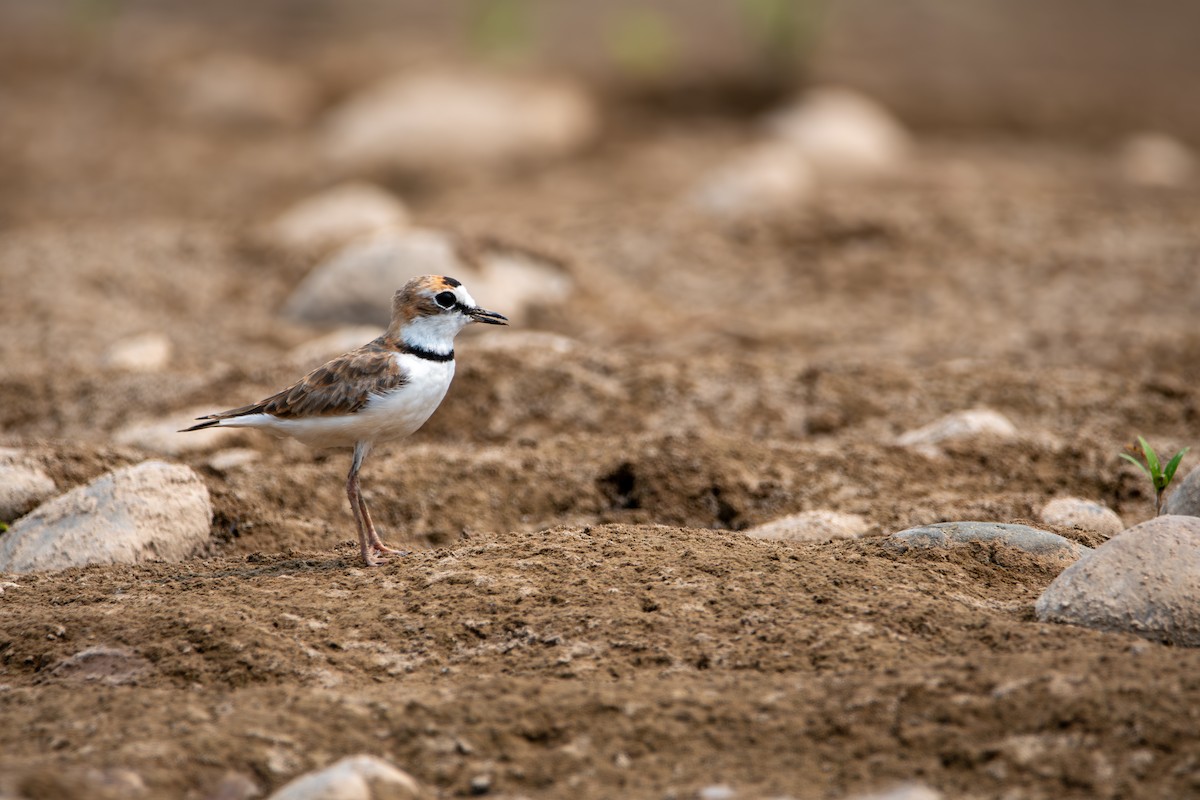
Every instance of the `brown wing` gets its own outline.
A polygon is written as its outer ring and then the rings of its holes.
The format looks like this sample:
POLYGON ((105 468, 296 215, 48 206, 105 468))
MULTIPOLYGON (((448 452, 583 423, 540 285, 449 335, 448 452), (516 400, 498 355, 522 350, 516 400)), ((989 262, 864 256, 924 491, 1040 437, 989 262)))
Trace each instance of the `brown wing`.
POLYGON ((258 403, 212 415, 206 419, 224 419, 258 413, 265 413, 281 418, 339 415, 349 414, 359 411, 373 395, 404 386, 409 380, 407 373, 397 364, 393 350, 377 340, 339 357, 314 370, 292 386, 258 403))

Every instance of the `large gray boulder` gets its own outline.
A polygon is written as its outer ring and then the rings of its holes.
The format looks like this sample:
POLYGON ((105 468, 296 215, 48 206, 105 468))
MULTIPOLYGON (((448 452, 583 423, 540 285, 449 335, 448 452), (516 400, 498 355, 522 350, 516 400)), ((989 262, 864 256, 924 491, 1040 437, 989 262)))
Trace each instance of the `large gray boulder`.
POLYGON ((1133 527, 1102 545, 1061 573, 1044 592, 1036 603, 1036 616, 1043 621, 1069 623, 1100 630, 1132 633, 1145 638, 1187 646, 1200 646, 1200 518, 1169 515, 1155 518, 1133 527))
POLYGON ((107 474, 42 505, 18 521, 0 537, 0 572, 25 572, 60 569, 91 564, 134 563, 149 560, 179 561, 192 555, 208 540, 212 513, 207 487, 197 474, 186 466, 149 461, 107 474))

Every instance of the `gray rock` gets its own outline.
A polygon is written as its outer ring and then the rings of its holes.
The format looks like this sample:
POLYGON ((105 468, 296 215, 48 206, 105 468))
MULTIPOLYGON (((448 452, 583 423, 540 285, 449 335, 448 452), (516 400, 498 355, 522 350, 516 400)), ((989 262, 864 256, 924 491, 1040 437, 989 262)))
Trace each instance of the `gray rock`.
POLYGON ((897 443, 902 446, 920 449, 933 447, 944 442, 977 438, 984 436, 1002 440, 1011 440, 1017 436, 1017 429, 1005 416, 991 409, 977 408, 953 413, 920 428, 904 433, 897 439, 897 443))
POLYGON ((504 314, 517 325, 533 305, 559 303, 571 294, 574 286, 571 277, 555 264, 513 249, 487 248, 468 257, 452 237, 437 231, 415 229, 401 232, 390 232, 345 246, 311 271, 285 304, 284 314, 301 321, 321 324, 336 323, 386 326, 390 320, 392 295, 412 277, 427 274, 445 274, 461 280, 480 304, 504 314))
POLYGON ((40 469, 34 466, 20 463, 0 463, 0 521, 10 522, 33 510, 37 505, 58 491, 54 481, 40 469))
POLYGON ((1040 556, 1050 556, 1073 561, 1090 552, 1090 548, 1056 534, 1023 525, 978 521, 962 521, 958 522, 946 522, 904 530, 891 535, 891 544, 903 549, 952 546, 958 544, 996 542, 1040 556))
POLYGON ((1200 646, 1200 518, 1185 516, 1160 516, 1133 527, 1102 545, 1061 573, 1042 594, 1035 605, 1038 618, 1044 621, 1069 623, 1100 630, 1132 633, 1145 638, 1186 646, 1200 646))
POLYGON ((352 171, 393 168, 409 171, 462 170, 558 157, 576 150, 594 136, 598 125, 595 107, 583 90, 572 84, 497 75, 430 71, 404 74, 362 91, 331 112, 324 123, 323 150, 333 165, 352 171))
POLYGON ((50 672, 51 676, 58 679, 81 682, 96 682, 114 686, 134 684, 141 677, 151 670, 151 664, 147 659, 126 648, 102 646, 93 646, 74 654, 55 665, 50 672))
POLYGON ((1116 536, 1124 530, 1124 524, 1118 515, 1111 509, 1099 503, 1076 497, 1065 497, 1052 500, 1045 505, 1039 513, 1039 517, 1043 522, 1057 526, 1074 528, 1097 533, 1106 537, 1116 536))
POLYGON ((719 217, 739 219, 794 213, 805 206, 815 190, 815 178, 807 160, 793 148, 779 143, 765 143, 748 149, 703 175, 686 198, 687 204, 700 211, 719 217))
POLYGON ((890 113, 874 100, 854 91, 837 88, 818 88, 808 92, 792 105, 773 114, 767 119, 767 127, 776 139, 788 145, 805 157, 821 178, 865 177, 895 171, 904 162, 911 147, 909 135, 890 113))
POLYGON ((1200 517, 1200 465, 1190 471, 1169 494, 1164 505, 1163 513, 1169 515, 1200 517))
POLYGON ((941 792, 927 785, 918 783, 903 784, 881 792, 866 794, 855 795, 849 800, 941 800, 944 796, 941 792))
POLYGON ((302 776, 290 782, 271 795, 267 800, 417 800, 421 795, 420 787, 411 775, 374 756, 359 755, 344 758, 322 770, 302 776))
POLYGON ((824 541, 837 538, 857 538, 870 529, 865 518, 859 515, 826 510, 812 510, 783 517, 749 529, 744 532, 752 538, 788 541, 824 541))
POLYGON ((0 539, 0 572, 25 572, 66 568, 91 564, 132 563, 148 560, 179 561, 192 555, 208 540, 212 511, 207 488, 196 472, 185 466, 149 461, 110 473, 39 506, 36 510, 17 521, 0 539))
POLYGON ((266 238, 276 245, 286 249, 307 252, 324 252, 362 236, 390 229, 402 229, 408 225, 409 215, 403 203, 388 191, 369 183, 361 182, 348 182, 333 187, 297 203, 278 216, 266 229, 266 238))

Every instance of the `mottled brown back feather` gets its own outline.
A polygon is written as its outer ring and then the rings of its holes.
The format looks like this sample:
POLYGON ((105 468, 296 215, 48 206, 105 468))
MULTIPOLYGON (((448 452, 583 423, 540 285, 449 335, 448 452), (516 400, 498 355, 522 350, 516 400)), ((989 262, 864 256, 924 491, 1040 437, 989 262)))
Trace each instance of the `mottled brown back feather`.
POLYGON ((393 355, 401 349, 400 344, 385 335, 349 353, 343 355, 313 370, 295 384, 259 402, 202 418, 217 420, 262 413, 285 419, 290 418, 352 414, 363 408, 371 396, 401 387, 408 383, 409 376, 397 363, 393 355))

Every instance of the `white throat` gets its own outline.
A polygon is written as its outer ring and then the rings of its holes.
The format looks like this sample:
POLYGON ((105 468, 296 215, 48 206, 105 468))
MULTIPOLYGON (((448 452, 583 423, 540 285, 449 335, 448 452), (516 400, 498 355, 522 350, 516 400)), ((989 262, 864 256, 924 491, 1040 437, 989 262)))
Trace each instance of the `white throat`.
POLYGON ((400 332, 400 338, 404 343, 416 348, 443 355, 453 351, 455 337, 469 322, 468 318, 458 313, 451 313, 417 318, 403 327, 400 332))

